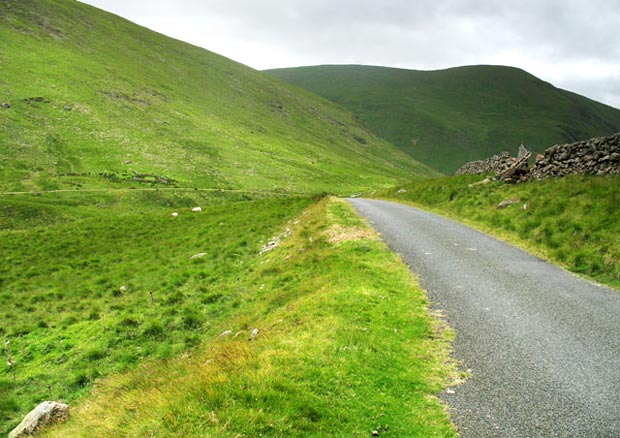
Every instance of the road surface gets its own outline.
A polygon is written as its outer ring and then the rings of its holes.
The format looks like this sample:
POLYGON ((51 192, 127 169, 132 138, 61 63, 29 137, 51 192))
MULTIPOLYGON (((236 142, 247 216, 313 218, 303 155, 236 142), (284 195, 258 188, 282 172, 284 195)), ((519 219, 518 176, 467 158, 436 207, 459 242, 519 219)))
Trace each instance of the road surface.
POLYGON ((453 389, 455 394, 444 393, 440 397, 448 404, 453 421, 462 438, 506 437, 620 437, 620 292, 591 283, 525 252, 458 223, 405 205, 375 200, 349 199, 352 204, 384 238, 393 250, 400 254, 426 290, 433 307, 442 309, 457 334, 454 344, 455 355, 472 374, 466 383, 453 389))

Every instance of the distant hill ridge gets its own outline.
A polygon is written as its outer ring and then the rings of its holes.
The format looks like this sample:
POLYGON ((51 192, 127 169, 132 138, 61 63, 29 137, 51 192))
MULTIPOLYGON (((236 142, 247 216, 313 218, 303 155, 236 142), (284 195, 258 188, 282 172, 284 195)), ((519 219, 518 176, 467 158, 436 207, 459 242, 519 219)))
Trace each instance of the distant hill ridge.
POLYGON ((397 181, 437 174, 363 128, 352 114, 309 93, 297 89, 270 76, 203 49, 167 37, 90 6, 71 0, 2 0, 0 14, 0 190, 42 190, 131 184, 170 185, 232 189, 252 189, 303 192, 331 191, 339 193, 393 184, 397 181))
POLYGON ((307 89, 339 104, 355 113, 372 130, 418 160, 446 173, 451 173, 466 162, 482 159, 505 150, 513 151, 520 143, 524 143, 539 153, 553 144, 570 142, 620 132, 620 110, 607 106, 571 92, 559 89, 518 68, 486 65, 460 67, 434 71, 420 71, 357 65, 325 65, 271 70, 267 72, 294 85, 307 89))

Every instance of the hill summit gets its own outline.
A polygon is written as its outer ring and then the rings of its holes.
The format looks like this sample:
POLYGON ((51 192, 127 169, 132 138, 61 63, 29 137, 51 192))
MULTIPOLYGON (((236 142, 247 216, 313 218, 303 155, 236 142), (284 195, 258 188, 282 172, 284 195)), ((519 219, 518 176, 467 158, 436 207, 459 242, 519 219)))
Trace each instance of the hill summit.
POLYGON ((315 96, 298 90, 272 77, 208 51, 158 34, 121 18, 73 0, 4 0, 0 8, 0 131, 0 190, 43 190, 99 186, 120 183, 237 189, 275 190, 292 192, 345 191, 392 184, 396 181, 435 174, 364 128, 351 114, 315 96))
POLYGON ((269 73, 290 83, 314 92, 354 112, 372 130, 418 160, 445 173, 451 173, 468 161, 479 160, 503 151, 514 152, 520 143, 525 143, 538 153, 555 143, 567 143, 593 137, 608 135, 620 131, 620 111, 582 96, 555 87, 518 68, 486 65, 460 67, 434 71, 421 71, 354 65, 327 65, 321 66, 268 70, 269 73))

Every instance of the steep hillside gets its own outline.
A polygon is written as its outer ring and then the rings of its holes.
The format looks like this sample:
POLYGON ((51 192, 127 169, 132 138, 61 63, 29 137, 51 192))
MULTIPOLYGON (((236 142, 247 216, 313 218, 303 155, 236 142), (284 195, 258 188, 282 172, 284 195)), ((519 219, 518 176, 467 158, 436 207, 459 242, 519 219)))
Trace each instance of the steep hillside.
POLYGON ((208 51, 169 38, 92 7, 70 0, 4 0, 0 5, 0 190, 41 190, 111 186, 127 183, 151 185, 316 192, 322 190, 344 192, 434 173, 383 141, 379 140, 357 123, 351 114, 308 93, 303 93, 280 81, 208 51))
POLYGON ((324 66, 271 70, 270 74, 303 88, 310 90, 351 110, 372 130, 418 160, 443 172, 450 173, 466 162, 487 157, 501 151, 508 150, 513 152, 522 141, 538 152, 555 143, 564 143, 620 131, 620 111, 573 93, 559 89, 517 68, 497 66, 470 66, 437 71, 418 71, 353 65, 349 66, 324 66))

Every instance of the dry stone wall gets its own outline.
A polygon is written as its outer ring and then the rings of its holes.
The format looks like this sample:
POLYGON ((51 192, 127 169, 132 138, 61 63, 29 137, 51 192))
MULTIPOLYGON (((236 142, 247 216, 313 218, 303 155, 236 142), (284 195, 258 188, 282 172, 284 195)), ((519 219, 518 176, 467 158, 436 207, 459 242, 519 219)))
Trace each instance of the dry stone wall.
POLYGON ((528 175, 530 179, 542 179, 552 176, 563 176, 573 174, 586 174, 595 175, 616 174, 620 173, 620 132, 611 136, 595 138, 570 144, 555 145, 545 150, 543 156, 538 159, 528 175))
MULTIPOLYGON (((575 174, 600 175, 613 174, 620 174, 620 132, 616 134, 604 137, 599 137, 568 144, 560 144, 547 148, 542 155, 538 155, 537 159, 534 165, 522 171, 519 176, 512 182, 519 182, 531 179, 544 179, 548 177, 557 177, 575 174)), ((486 160, 467 163, 457 171, 455 175, 466 174, 494 173, 497 175, 516 163, 517 159, 506 153, 502 153, 486 160)))
POLYGON ((469 174, 499 173, 507 169, 516 160, 507 152, 501 152, 501 153, 485 160, 474 161, 467 163, 456 171, 456 175, 469 174))

